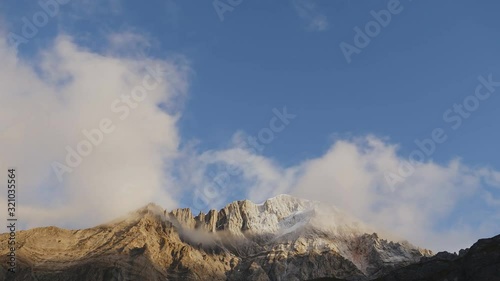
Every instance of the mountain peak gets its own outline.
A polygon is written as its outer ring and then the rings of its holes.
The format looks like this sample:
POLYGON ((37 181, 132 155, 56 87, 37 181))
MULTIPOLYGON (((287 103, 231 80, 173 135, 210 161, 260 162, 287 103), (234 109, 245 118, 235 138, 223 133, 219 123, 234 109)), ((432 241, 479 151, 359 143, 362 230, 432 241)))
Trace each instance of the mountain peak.
POLYGON ((288 200, 306 200, 304 199, 298 198, 288 194, 279 194, 275 196, 267 199, 266 201, 283 200, 281 201, 288 200))
POLYGON ((152 202, 134 211, 129 213, 125 218, 127 220, 133 219, 138 219, 150 216, 156 217, 160 216, 161 217, 165 215, 165 210, 160 206, 152 202))
MULTIPOLYGON (((26 254, 26 259, 35 261, 50 260, 50 268, 57 264, 58 273, 66 270, 76 275, 62 275, 57 281, 78 279, 78 272, 86 272, 85 263, 73 273, 72 268, 84 258, 102 267, 101 276, 109 276, 108 269, 116 264, 125 264, 129 276, 120 280, 163 280, 174 275, 185 280, 195 276, 203 276, 211 280, 306 280, 329 275, 351 280, 363 280, 376 277, 392 269, 416 262, 426 255, 412 245, 384 240, 361 226, 359 222, 331 206, 285 194, 280 194, 259 204, 246 200, 232 202, 218 211, 214 210, 194 216, 189 208, 179 208, 168 212, 152 202, 125 217, 102 226, 75 231, 55 231, 31 230, 19 233, 19 242, 24 245, 22 254, 26 254), (146 279, 135 276, 139 269, 148 268, 146 279), (251 274, 257 279, 247 279, 251 274), (311 263, 318 265, 312 268, 311 263)), ((31 280, 32 267, 28 268, 21 280, 31 280)), ((91 275, 88 280, 104 280, 91 275)))
POLYGON ((260 204, 264 204, 266 202, 300 202, 304 203, 309 202, 317 202, 315 201, 309 200, 293 196, 294 195, 284 194, 279 194, 277 195, 267 199, 262 203, 260 204))

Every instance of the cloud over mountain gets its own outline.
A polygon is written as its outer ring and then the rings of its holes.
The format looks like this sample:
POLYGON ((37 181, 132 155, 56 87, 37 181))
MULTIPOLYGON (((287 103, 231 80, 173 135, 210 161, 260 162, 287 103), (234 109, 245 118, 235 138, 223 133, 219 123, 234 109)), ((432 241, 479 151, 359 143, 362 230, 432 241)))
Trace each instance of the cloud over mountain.
MULTIPOLYGON (((2 123, 1 140, 1 168, 17 167, 19 175, 19 199, 23 206, 18 209, 23 222, 28 226, 52 224, 63 225, 90 225, 115 217, 156 199, 169 208, 175 206, 174 191, 165 187, 173 186, 171 177, 164 171, 169 169, 172 159, 176 156, 180 139, 176 123, 179 115, 177 101, 186 95, 189 65, 182 58, 156 59, 139 56, 118 56, 111 53, 99 54, 74 43, 72 37, 60 35, 54 41, 52 46, 41 51, 31 60, 19 57, 15 49, 4 42, 0 41, 0 54, 3 64, 0 70, 1 99, 0 112, 2 123)), ((125 45, 130 38, 136 43, 137 36, 122 36, 118 34, 112 37, 125 45)))
MULTIPOLYGON (((498 199, 492 191, 500 186, 499 172, 486 167, 471 167, 456 158, 445 164, 427 161, 416 166, 413 174, 391 187, 386 180, 387 172, 397 171, 404 158, 399 153, 397 144, 372 136, 336 140, 323 155, 303 161, 293 166, 282 166, 279 161, 239 144, 248 136, 240 132, 235 134, 232 145, 224 149, 202 150, 188 144, 190 140, 182 139, 177 122, 182 113, 182 103, 188 93, 190 66, 186 59, 178 56, 162 59, 131 55, 124 51, 100 53, 80 46, 69 36, 59 35, 49 48, 42 50, 31 60, 19 56, 13 48, 0 41, 0 56, 4 65, 0 69, 0 116, 2 121, 0 129, 1 170, 17 166, 20 180, 19 197, 22 202, 20 216, 27 227, 52 224, 71 227, 90 226, 113 218, 153 201, 168 209, 176 207, 182 197, 190 199, 186 202, 196 209, 220 208, 236 196, 258 201, 282 193, 290 193, 301 197, 328 202, 368 222, 424 247, 435 249, 453 249, 471 244, 479 236, 491 236, 500 223, 498 199), (476 223, 477 216, 481 216, 483 223, 476 223), (458 219, 449 219, 453 213, 458 219), (462 213, 465 209, 474 211, 462 213)), ((123 47, 127 42, 137 50, 149 46, 136 34, 113 34, 111 41, 123 47)))

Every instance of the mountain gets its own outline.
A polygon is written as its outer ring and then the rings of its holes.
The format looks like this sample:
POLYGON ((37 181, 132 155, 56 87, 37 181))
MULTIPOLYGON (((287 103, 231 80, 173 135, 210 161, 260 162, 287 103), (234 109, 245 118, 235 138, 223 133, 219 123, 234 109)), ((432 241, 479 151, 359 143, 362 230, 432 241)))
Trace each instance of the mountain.
MULTIPOLYGON (((398 281, 402 280, 407 281, 500 281, 500 235, 487 239, 481 239, 470 248, 465 250, 461 250, 458 255, 446 252, 441 252, 432 257, 423 258, 420 262, 395 270, 375 280, 376 281, 398 281)), ((338 281, 341 279, 333 278, 319 278, 310 281, 338 281)))
POLYGON ((473 280, 476 281, 500 281, 500 235, 487 239, 481 239, 470 248, 465 250, 461 250, 458 255, 445 252, 441 252, 434 256, 429 258, 424 258, 418 263, 394 271, 381 278, 377 279, 379 281, 394 281, 398 280, 419 281, 444 281, 442 280, 457 281, 473 280))
MULTIPOLYGON (((378 234, 372 229, 334 207, 281 194, 258 205, 247 200, 233 202, 218 211, 214 210, 194 216, 189 209, 178 209, 168 212, 156 205, 151 204, 115 221, 88 229, 68 230, 52 227, 37 228, 17 233, 17 271, 14 275, 6 271, 8 249, 6 242, 0 245, 0 280, 93 280, 295 280, 306 280, 324 277, 333 277, 344 280, 367 280, 385 276, 392 271, 418 262, 423 258, 432 256, 430 251, 418 248, 405 241, 393 241, 378 234)), ((7 242, 8 234, 2 234, 0 238, 7 242)))

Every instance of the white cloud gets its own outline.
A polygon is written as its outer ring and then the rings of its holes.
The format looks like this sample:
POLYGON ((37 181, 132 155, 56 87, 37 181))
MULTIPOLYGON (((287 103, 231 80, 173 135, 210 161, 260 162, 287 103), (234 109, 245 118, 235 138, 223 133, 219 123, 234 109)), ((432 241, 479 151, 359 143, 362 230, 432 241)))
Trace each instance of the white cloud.
MULTIPOLYGON (((398 146, 372 136, 336 141, 323 156, 305 161, 298 165, 285 168, 278 165, 270 159, 257 155, 253 155, 247 150, 232 148, 225 150, 204 152, 199 158, 200 168, 206 169, 206 163, 230 163, 242 172, 227 179, 228 185, 216 186, 208 197, 213 196, 213 203, 224 202, 223 198, 230 195, 233 187, 244 186, 248 198, 257 202, 280 193, 288 193, 304 198, 326 202, 334 205, 357 217, 379 229, 422 246, 437 250, 447 249, 454 250, 468 246, 483 236, 488 236, 500 231, 498 218, 493 215, 500 211, 492 195, 486 196, 487 191, 482 183, 498 173, 486 168, 474 169, 455 159, 444 166, 429 161, 417 167, 414 173, 395 189, 388 187, 384 175, 388 171, 395 170, 404 158, 397 155, 398 146), (487 216, 480 218, 485 222, 476 228, 477 219, 465 220, 453 214, 461 209, 463 201, 476 198, 485 198, 492 208, 488 209, 487 216), (497 224, 491 223, 493 219, 497 224)), ((213 179, 199 172, 198 184, 205 186, 209 185, 213 179)))
MULTIPOLYGON (((171 208, 175 206, 173 182, 172 177, 163 171, 169 170, 178 153, 177 149, 180 141, 176 124, 179 115, 176 102, 186 94, 189 68, 183 59, 167 60, 114 56, 110 54, 98 54, 75 45, 70 37, 58 36, 50 50, 43 50, 36 61, 20 60, 12 48, 0 41, 0 56, 2 63, 0 70, 0 118, 3 130, 0 134, 1 171, 5 171, 8 166, 17 167, 19 176, 18 195, 20 204, 18 217, 28 227, 50 224, 77 226, 90 226, 121 215, 152 201, 171 208), (92 151, 74 171, 63 175, 64 181, 59 183, 51 165, 56 161, 64 164, 67 152, 65 146, 73 147, 86 138, 81 131, 96 129, 103 118, 109 118, 115 127, 115 131, 105 135, 101 144, 94 147, 92 151), (111 108, 113 101, 131 93, 134 87, 142 84, 148 68, 163 68, 162 83, 148 91, 146 98, 130 109, 130 113, 123 121, 111 108), (159 105, 169 110, 161 110, 159 105)), ((137 36, 125 36, 121 38, 117 35, 113 38, 125 45, 130 38, 133 43, 137 42, 137 36)))
POLYGON ((307 29, 311 31, 324 31, 328 29, 329 25, 328 18, 324 14, 320 12, 315 3, 309 0, 293 0, 293 6, 298 15, 301 19, 307 23, 307 29))

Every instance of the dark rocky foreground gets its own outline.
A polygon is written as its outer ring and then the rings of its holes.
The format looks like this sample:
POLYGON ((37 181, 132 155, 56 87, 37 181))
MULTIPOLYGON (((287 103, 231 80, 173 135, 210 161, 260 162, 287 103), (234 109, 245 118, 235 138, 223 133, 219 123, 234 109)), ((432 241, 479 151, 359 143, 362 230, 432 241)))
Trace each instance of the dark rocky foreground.
MULTIPOLYGON (((382 277, 375 279, 377 281, 500 281, 500 235, 491 238, 478 240, 470 249, 460 251, 458 255, 442 252, 430 258, 424 258, 419 262, 393 271, 382 277)), ((331 278, 312 279, 318 281, 335 281, 341 279, 331 278)))

